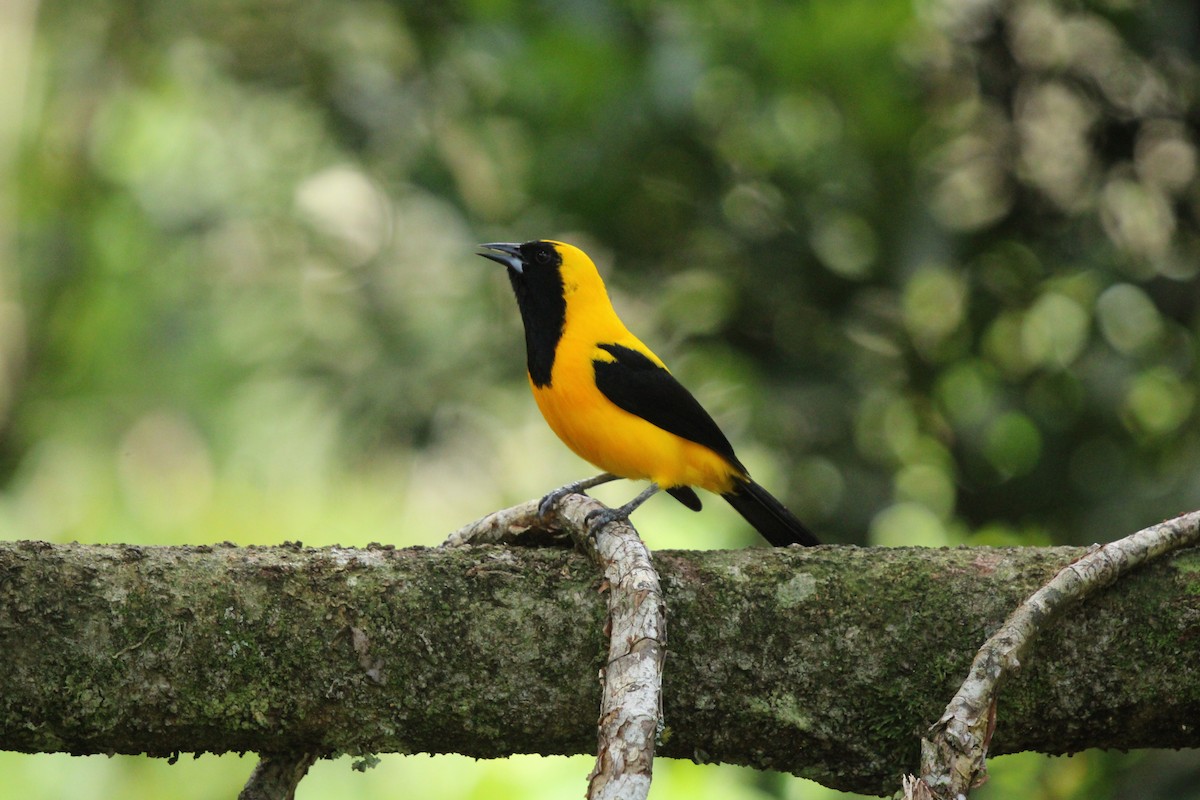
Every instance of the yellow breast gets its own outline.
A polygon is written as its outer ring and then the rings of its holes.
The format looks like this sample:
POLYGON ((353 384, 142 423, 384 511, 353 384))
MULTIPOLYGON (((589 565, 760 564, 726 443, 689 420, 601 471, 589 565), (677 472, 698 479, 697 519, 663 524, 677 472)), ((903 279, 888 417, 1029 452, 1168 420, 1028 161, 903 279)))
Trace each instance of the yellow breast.
MULTIPOLYGON (((591 342, 563 338, 557 351, 550 386, 531 386, 538 406, 550 427, 563 442, 578 455, 603 470, 625 478, 651 480, 663 487, 689 485, 720 493, 731 490, 733 470, 726 460, 709 449, 662 429, 615 405, 596 388, 593 361, 611 359, 611 355, 591 342)), ((662 363, 639 341, 625 330, 623 337, 605 340, 647 353, 657 363, 662 363)))
POLYGON ((630 479, 650 479, 663 487, 696 486, 718 493, 730 491, 735 468, 712 450, 669 432, 613 404, 596 386, 594 361, 611 361, 614 356, 597 345, 616 344, 638 351, 665 369, 664 363, 626 328, 614 311, 601 278, 592 261, 575 247, 555 242, 563 258, 560 272, 565 310, 561 337, 556 345, 550 383, 541 387, 530 381, 537 404, 550 427, 575 453, 603 470, 630 479))

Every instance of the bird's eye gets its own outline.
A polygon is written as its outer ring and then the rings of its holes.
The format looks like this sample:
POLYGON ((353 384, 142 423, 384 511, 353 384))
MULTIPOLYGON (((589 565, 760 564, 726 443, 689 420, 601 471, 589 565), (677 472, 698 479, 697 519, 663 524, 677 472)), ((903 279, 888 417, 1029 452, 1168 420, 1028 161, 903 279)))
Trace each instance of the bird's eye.
POLYGON ((548 249, 540 248, 534 252, 534 260, 539 265, 546 265, 550 263, 552 259, 551 254, 548 249))

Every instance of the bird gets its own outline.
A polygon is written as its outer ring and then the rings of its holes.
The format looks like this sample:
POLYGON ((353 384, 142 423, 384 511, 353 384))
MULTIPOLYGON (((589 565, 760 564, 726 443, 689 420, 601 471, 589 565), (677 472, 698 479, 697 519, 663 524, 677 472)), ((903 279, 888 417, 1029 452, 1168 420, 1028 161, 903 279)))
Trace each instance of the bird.
POLYGON ((617 520, 627 520, 633 511, 662 489, 693 511, 700 511, 702 503, 693 486, 720 495, 773 546, 820 544, 818 538, 777 499, 754 480, 715 421, 654 353, 624 325, 614 309, 604 283, 591 257, 575 246, 556 240, 532 240, 524 243, 481 243, 478 255, 505 266, 524 326, 527 376, 536 403, 550 428, 576 454, 604 471, 599 475, 564 485, 542 497, 538 513, 544 517, 564 497, 619 478, 651 481, 646 489, 621 507, 592 512, 586 521, 591 530, 617 520))

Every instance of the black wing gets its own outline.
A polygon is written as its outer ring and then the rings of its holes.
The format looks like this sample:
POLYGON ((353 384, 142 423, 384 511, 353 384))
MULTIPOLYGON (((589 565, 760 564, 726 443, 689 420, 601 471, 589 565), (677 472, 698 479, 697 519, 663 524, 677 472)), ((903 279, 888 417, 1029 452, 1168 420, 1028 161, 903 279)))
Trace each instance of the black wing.
POLYGON ((691 487, 685 486, 667 487, 665 491, 671 495, 686 507, 693 511, 700 511, 702 508, 702 502, 696 493, 691 487))
POLYGON ((703 407, 670 373, 636 350, 616 344, 600 344, 600 348, 614 355, 615 361, 593 360, 596 384, 601 393, 617 406, 669 432, 709 448, 726 459, 740 471, 745 472, 726 437, 703 407))

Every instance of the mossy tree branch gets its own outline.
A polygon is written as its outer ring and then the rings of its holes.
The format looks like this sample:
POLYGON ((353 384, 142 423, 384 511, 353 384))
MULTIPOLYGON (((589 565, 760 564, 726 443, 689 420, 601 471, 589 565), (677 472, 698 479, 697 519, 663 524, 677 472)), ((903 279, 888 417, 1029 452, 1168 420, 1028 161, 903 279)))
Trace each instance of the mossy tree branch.
POLYGON ((913 800, 940 798, 951 800, 964 797, 976 786, 986 781, 986 756, 996 721, 997 698, 1002 686, 1016 674, 1044 628, 1074 606, 1153 559, 1177 549, 1200 544, 1200 512, 1191 512, 1162 522, 1106 545, 1094 545, 1084 557, 1072 562, 1018 606, 977 652, 969 673, 945 711, 922 743, 921 778, 905 778, 902 794, 913 800))
MULTIPOLYGON (((518 548, 394 549, 80 546, 0 542, 0 748, 30 752, 149 753, 252 751, 313 753, 452 752, 491 758, 517 752, 588 753, 594 750, 605 609, 594 569, 583 557, 567 550, 518 548)), ((666 728, 659 754, 793 771, 839 788, 886 794, 918 761, 920 737, 941 713, 983 640, 1021 600, 1084 551, 1078 548, 921 550, 838 548, 656 553, 673 625, 664 687, 666 728)), ((1200 746, 1200 672, 1178 668, 1200 656, 1200 550, 1191 549, 1146 566, 1051 626, 1001 697, 991 752, 1200 746)))

